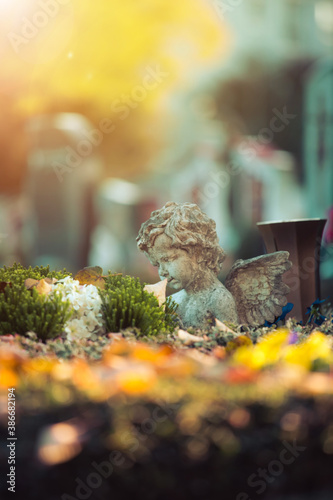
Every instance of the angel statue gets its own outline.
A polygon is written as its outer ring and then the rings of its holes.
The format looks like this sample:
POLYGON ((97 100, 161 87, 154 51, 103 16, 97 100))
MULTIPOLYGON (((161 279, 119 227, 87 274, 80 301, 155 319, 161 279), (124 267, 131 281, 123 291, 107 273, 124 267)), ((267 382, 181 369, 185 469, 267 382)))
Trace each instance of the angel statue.
POLYGON ((137 239, 138 248, 143 251, 153 265, 158 267, 159 275, 162 280, 166 279, 169 285, 179 291, 171 296, 178 304, 177 310, 184 327, 203 327, 211 315, 223 322, 244 323, 254 326, 262 325, 266 320, 273 322, 282 312, 282 307, 287 304, 286 296, 289 292, 289 288, 282 280, 283 273, 293 265, 288 259, 289 253, 285 251, 276 252, 247 260, 238 260, 231 269, 223 286, 217 277, 226 255, 224 251, 219 245, 215 222, 206 215, 196 204, 168 202, 163 208, 153 211, 150 218, 142 224, 137 239))

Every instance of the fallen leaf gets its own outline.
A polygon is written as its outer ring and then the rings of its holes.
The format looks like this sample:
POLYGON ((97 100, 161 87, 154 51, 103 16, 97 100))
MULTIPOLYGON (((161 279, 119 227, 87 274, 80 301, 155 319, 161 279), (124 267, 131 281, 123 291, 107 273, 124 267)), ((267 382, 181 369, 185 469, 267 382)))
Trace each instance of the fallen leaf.
POLYGON ((234 334, 235 335, 237 335, 237 333, 228 327, 222 322, 215 318, 215 326, 219 328, 221 331, 234 334))
POLYGON ((137 343, 134 347, 131 356, 133 359, 149 363, 153 365, 159 366, 164 363, 166 359, 174 353, 173 349, 169 346, 165 346, 157 348, 153 348, 145 344, 137 343))
POLYGON ((203 353, 195 349, 189 349, 186 351, 186 355, 206 366, 215 366, 217 363, 217 359, 212 356, 203 353))
POLYGON ((244 383, 245 384, 249 383, 254 382, 257 377, 256 372, 245 366, 237 366, 235 367, 230 367, 227 371, 224 376, 224 380, 228 383, 233 384, 240 384, 244 383))
POLYGON ((178 338, 183 341, 185 345, 189 345, 193 344, 197 342, 201 342, 204 340, 203 337, 196 336, 191 334, 188 332, 181 329, 179 329, 178 334, 178 338))
POLYGON ((55 278, 45 278, 46 283, 51 284, 53 284, 57 282, 58 280, 55 278))
POLYGON ((225 359, 227 355, 225 347, 221 346, 217 346, 212 350, 214 351, 212 353, 214 357, 219 359, 221 360, 225 359))
POLYGON ((52 285, 47 282, 46 281, 45 279, 41 279, 35 287, 38 292, 39 293, 43 295, 47 295, 51 292, 52 288, 52 285))
POLYGON ((233 339, 233 340, 228 342, 226 348, 226 352, 227 354, 231 354, 239 348, 240 347, 253 345, 250 339, 245 335, 239 335, 238 337, 233 339))
POLYGON ((101 289, 105 289, 105 280, 103 274, 103 269, 98 266, 93 267, 86 267, 77 273, 74 278, 75 280, 79 281, 80 285, 87 285, 91 284, 101 289))
MULTIPOLYGON (((58 281, 56 278, 45 278, 41 280, 31 279, 33 278, 29 278, 25 280, 24 284, 25 286, 28 290, 34 288, 32 287, 36 287, 37 290, 40 283, 42 281, 50 286, 58 281)), ((43 284, 42 287, 44 286, 43 284)))
POLYGON ((25 286, 28 290, 32 288, 38 284, 39 282, 39 280, 31 279, 33 278, 29 278, 25 280, 24 284, 25 286))
POLYGON ((155 284, 145 286, 143 289, 149 293, 154 293, 154 294, 157 298, 160 306, 164 304, 166 300, 166 293, 167 279, 165 279, 155 284))
POLYGON ((174 355, 168 357, 162 365, 156 366, 156 372, 160 375, 176 378, 179 377, 189 377, 197 373, 198 367, 198 362, 192 358, 185 356, 174 355))

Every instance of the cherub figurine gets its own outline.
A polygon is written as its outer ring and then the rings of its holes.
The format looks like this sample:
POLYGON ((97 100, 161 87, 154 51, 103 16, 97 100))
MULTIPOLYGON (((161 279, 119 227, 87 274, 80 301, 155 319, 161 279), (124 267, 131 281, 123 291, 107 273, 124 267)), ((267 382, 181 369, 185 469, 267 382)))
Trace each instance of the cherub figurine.
POLYGON ((137 240, 138 248, 143 251, 153 265, 158 267, 160 279, 167 278, 169 286, 180 290, 171 296, 178 304, 177 311, 185 327, 203 327, 208 317, 212 315, 223 322, 246 323, 254 326, 264 324, 265 320, 272 322, 282 313, 282 306, 286 305, 289 288, 282 280, 282 276, 292 265, 288 258, 290 253, 283 251, 277 252, 244 261, 239 259, 230 270, 224 286, 217 277, 225 256, 224 250, 219 246, 215 223, 196 204, 168 202, 162 209, 152 212, 150 219, 142 224, 137 240))

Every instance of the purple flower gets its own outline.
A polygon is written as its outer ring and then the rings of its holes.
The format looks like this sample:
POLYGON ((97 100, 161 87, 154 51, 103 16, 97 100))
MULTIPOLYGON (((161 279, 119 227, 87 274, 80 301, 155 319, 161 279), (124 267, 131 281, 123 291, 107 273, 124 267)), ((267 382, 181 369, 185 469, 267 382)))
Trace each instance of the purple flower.
POLYGON ((292 330, 289 335, 288 340, 288 345, 293 344, 295 344, 298 340, 298 332, 294 330, 292 330))

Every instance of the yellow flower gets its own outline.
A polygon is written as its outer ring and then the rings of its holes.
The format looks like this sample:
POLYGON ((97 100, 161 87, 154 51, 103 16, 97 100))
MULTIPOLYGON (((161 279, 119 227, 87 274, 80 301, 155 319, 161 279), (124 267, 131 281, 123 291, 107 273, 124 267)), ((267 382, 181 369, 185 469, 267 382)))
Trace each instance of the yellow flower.
POLYGON ((232 362, 236 364, 241 364, 255 370, 260 370, 261 368, 281 362, 285 362, 298 365, 308 370, 310 370, 315 359, 321 359, 329 363, 333 364, 333 360, 332 343, 329 337, 318 331, 314 331, 311 335, 300 344, 288 344, 288 339, 290 332, 286 329, 280 329, 264 337, 254 346, 244 346, 238 349, 232 357, 232 362))
POLYGON ((16 374, 13 370, 5 368, 1 369, 0 370, 0 388, 5 388, 5 389, 14 387, 15 388, 17 387, 18 383, 18 378, 16 374))
POLYGON ((274 364, 280 360, 283 348, 287 345, 287 341, 289 333, 288 329, 280 329, 264 337, 254 346, 245 346, 238 348, 232 358, 236 364, 240 363, 252 369, 258 370, 265 366, 274 364))
POLYGON ((134 395, 143 393, 150 389, 156 381, 156 374, 154 370, 147 365, 141 365, 136 365, 130 366, 126 369, 122 370, 117 373, 115 378, 117 386, 120 390, 128 394, 134 395))
POLYGON ((314 331, 301 345, 289 345, 284 355, 284 360, 290 363, 302 366, 309 370, 311 368, 312 364, 315 359, 323 359, 329 363, 333 363, 333 355, 329 338, 320 332, 314 331))

